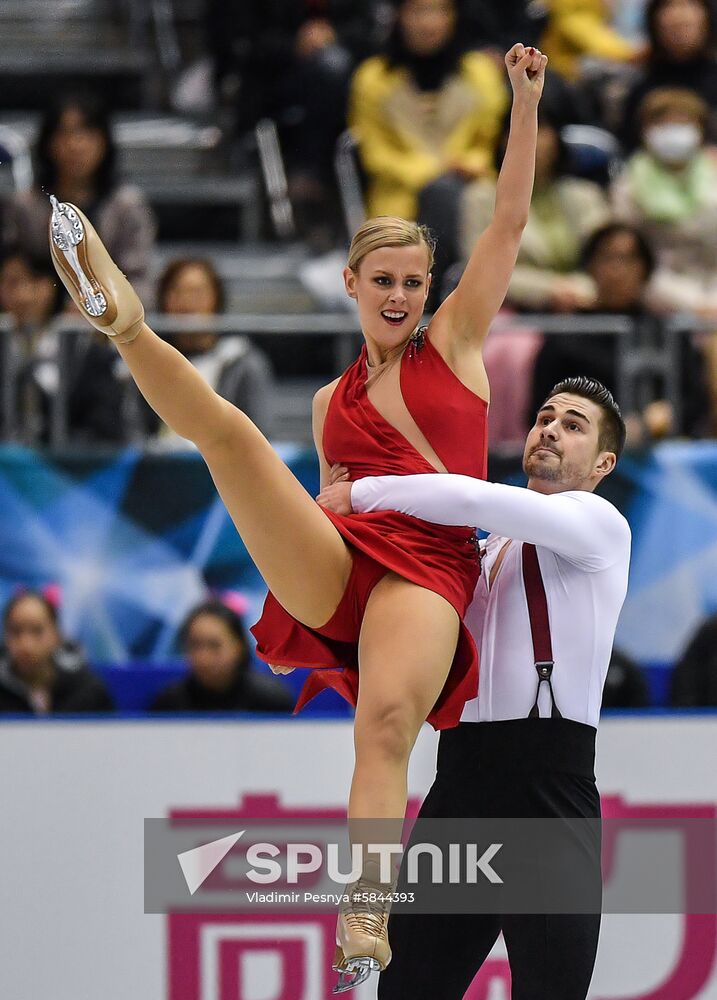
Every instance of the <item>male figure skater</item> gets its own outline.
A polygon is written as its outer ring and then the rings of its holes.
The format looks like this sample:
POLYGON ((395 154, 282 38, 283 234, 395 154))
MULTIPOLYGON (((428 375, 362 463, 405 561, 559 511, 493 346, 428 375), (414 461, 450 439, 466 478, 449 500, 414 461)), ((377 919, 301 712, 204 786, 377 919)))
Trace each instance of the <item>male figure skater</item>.
MULTIPOLYGON (((345 511, 398 510, 433 522, 477 526, 491 532, 484 546, 482 572, 467 620, 480 651, 479 697, 465 705, 460 726, 441 734, 436 777, 419 817, 600 818, 600 804, 594 776, 595 735, 614 633, 627 588, 631 537, 627 521, 612 505, 592 492, 614 468, 625 442, 625 427, 618 407, 609 391, 597 381, 581 376, 557 384, 541 408, 527 438, 523 461, 529 488, 505 486, 452 475, 372 477, 353 483, 339 482, 323 491, 318 502, 345 511)), ((512 972, 512 1000, 585 1000, 593 971, 600 923, 600 914, 430 915, 395 913, 389 925, 395 957, 380 979, 379 999, 460 1000, 502 931, 512 972)))

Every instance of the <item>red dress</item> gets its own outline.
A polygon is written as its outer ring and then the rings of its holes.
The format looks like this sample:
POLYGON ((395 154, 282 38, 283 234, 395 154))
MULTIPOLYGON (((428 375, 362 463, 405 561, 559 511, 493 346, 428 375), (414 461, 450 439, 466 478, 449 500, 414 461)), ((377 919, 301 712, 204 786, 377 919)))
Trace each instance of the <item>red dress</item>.
MULTIPOLYGON (((310 629, 297 621, 269 594, 260 620, 253 628, 259 656, 271 664, 314 668, 301 693, 297 710, 324 688, 333 687, 355 706, 358 692, 358 640, 362 618, 371 590, 389 570, 443 597, 455 608, 461 619, 459 639, 449 677, 427 720, 438 730, 457 725, 465 702, 477 696, 477 652, 472 638, 462 619, 473 597, 480 569, 473 529, 441 526, 391 511, 344 516, 323 510, 353 549, 354 566, 344 595, 333 617, 321 629, 310 629)), ((487 403, 463 385, 421 330, 404 352, 399 372, 403 401, 416 424, 448 471, 485 479, 487 468, 487 403)), ((373 407, 366 390, 366 350, 365 345, 357 361, 344 372, 330 400, 323 432, 324 453, 329 464, 341 463, 348 468, 352 481, 368 476, 437 473, 434 467, 373 407)))

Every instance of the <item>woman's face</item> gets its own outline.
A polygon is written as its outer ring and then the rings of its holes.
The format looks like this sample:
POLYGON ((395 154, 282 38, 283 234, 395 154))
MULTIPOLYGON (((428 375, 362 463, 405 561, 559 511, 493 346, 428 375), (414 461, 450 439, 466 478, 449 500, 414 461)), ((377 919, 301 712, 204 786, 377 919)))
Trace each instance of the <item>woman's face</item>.
POLYGON ((428 272, 428 251, 423 244, 405 247, 382 247, 372 251, 363 258, 356 273, 346 267, 344 274, 347 294, 356 300, 362 329, 366 339, 389 351, 404 344, 418 326, 422 317, 430 283, 428 272))
POLYGON ((659 11, 655 23, 657 36, 663 50, 675 60, 680 61, 694 57, 704 51, 708 44, 709 22, 705 5, 697 0, 666 0, 659 11))
POLYGON ((635 235, 628 231, 615 233, 603 239, 596 249, 587 269, 596 283, 598 306, 613 311, 628 310, 635 307, 641 302, 646 284, 646 269, 635 235))
POLYGON ((405 46, 412 53, 419 56, 427 56, 439 51, 449 42, 454 32, 456 19, 454 0, 405 0, 399 10, 399 22, 405 46))
POLYGON ((5 643, 14 671, 28 683, 32 683, 41 671, 48 666, 54 653, 58 648, 61 642, 58 630, 43 602, 30 595, 16 602, 10 613, 5 626, 5 643))
MULTIPOLYGON (((218 310, 217 294, 214 285, 204 267, 192 264, 179 269, 164 295, 163 310, 168 315, 215 315, 218 310)), ((215 345, 217 338, 214 333, 180 334, 173 336, 172 341, 180 352, 187 354, 203 353, 215 345)))
POLYGON ((70 178, 73 183, 87 183, 91 182, 106 153, 107 145, 101 130, 87 124, 80 110, 70 107, 63 112, 50 142, 49 150, 50 156, 61 178, 70 178))
POLYGON ((199 614, 191 623, 185 642, 185 649, 191 671, 203 686, 216 691, 225 690, 232 682, 235 676, 237 665, 243 658, 245 654, 244 644, 230 629, 224 621, 213 614, 199 614))

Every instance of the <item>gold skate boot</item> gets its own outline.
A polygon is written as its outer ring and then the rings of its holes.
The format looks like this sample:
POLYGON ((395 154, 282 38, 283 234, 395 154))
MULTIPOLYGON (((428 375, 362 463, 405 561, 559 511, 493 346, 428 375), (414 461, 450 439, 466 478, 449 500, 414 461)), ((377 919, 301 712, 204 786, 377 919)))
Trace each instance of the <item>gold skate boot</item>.
POLYGON ((138 336, 144 321, 144 308, 127 279, 110 257, 91 223, 77 207, 69 203, 59 203, 54 196, 50 196, 53 211, 50 223, 50 251, 55 269, 71 297, 82 313, 95 328, 118 343, 129 343, 138 336))
POLYGON ((341 903, 336 932, 337 945, 333 967, 339 974, 339 979, 333 990, 334 994, 344 993, 365 982, 371 973, 384 971, 391 959, 391 951, 388 940, 387 928, 391 896, 395 886, 375 882, 364 876, 347 888, 349 902, 341 903))

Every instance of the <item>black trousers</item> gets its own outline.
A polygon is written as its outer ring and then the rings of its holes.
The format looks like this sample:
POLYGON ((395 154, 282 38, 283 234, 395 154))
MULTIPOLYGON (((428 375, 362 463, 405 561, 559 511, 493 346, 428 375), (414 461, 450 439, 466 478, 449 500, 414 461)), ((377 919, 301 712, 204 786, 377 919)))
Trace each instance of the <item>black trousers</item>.
MULTIPOLYGON (((583 1000, 587 995, 596 957, 600 923, 600 914, 416 914, 395 912, 390 919, 388 931, 394 958, 379 980, 378 1000, 461 1000, 502 930, 511 968, 513 1000, 583 1000)), ((599 819, 600 803, 594 777, 595 729, 566 719, 528 719, 491 723, 465 723, 440 735, 437 776, 419 814, 421 818, 472 818, 599 819)), ((599 842, 586 862, 599 872, 599 842)))

